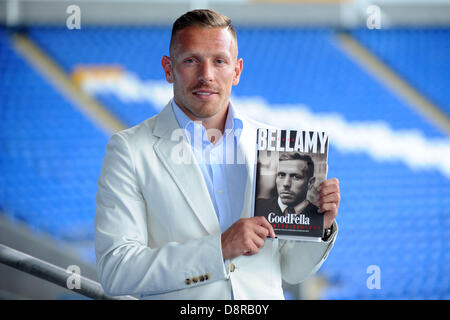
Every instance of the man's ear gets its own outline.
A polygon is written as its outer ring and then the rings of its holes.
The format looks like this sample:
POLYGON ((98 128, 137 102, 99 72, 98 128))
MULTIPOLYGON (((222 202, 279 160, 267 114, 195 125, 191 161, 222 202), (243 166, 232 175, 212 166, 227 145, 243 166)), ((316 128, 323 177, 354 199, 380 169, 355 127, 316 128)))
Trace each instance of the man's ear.
POLYGON ((161 60, 161 64, 165 73, 166 80, 170 83, 173 83, 173 71, 171 59, 170 57, 164 55, 161 60))
POLYGON ((315 183, 316 178, 315 177, 311 177, 308 182, 308 190, 311 190, 315 183))
POLYGON ((243 68, 243 60, 244 59, 240 58, 236 61, 235 68, 235 75, 233 79, 233 83, 231 83, 235 86, 238 85, 238 84, 240 80, 240 76, 242 72, 243 68))

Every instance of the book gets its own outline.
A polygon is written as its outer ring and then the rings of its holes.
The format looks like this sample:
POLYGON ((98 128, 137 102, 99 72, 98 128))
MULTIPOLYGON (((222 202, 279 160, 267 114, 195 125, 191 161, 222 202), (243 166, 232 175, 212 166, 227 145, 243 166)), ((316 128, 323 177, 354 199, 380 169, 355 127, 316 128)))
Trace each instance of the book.
POLYGON ((256 150, 257 158, 253 208, 254 216, 264 216, 271 223, 278 238, 305 241, 320 241, 324 234, 324 215, 318 212, 318 188, 321 182, 326 180, 328 155, 328 136, 325 132, 297 130, 286 130, 259 128, 257 132, 256 150))

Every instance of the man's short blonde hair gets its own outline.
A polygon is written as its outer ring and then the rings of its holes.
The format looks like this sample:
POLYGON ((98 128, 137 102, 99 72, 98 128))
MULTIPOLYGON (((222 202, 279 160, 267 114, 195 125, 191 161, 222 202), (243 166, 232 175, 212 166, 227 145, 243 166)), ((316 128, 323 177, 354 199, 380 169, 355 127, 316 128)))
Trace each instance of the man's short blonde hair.
POLYGON ((175 35, 180 31, 186 28, 191 27, 218 28, 227 28, 233 36, 237 47, 237 36, 236 31, 234 27, 231 22, 231 19, 224 15, 212 10, 206 9, 196 9, 188 12, 179 17, 174 23, 172 29, 170 45, 169 49, 171 57, 173 54, 173 48, 175 35))

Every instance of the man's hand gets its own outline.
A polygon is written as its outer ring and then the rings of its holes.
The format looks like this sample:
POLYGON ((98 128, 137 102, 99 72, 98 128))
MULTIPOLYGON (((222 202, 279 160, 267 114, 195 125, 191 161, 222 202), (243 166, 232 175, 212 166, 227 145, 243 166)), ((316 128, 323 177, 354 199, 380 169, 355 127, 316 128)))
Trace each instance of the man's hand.
POLYGON ((340 201, 340 197, 339 182, 337 178, 332 178, 321 183, 319 189, 319 213, 324 213, 324 229, 330 228, 333 222, 337 215, 340 201))
POLYGON ((267 237, 275 238, 275 234, 272 226, 265 217, 259 216, 260 217, 244 218, 239 220, 235 223, 221 235, 222 254, 224 259, 231 259, 241 255, 249 256, 258 253, 260 248, 264 245, 264 242, 267 237))

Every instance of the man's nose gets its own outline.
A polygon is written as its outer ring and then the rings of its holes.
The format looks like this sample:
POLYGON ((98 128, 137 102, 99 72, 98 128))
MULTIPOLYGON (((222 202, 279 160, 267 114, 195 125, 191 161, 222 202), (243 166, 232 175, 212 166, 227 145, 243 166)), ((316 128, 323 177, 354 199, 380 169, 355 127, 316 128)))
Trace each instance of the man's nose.
POLYGON ((289 177, 285 177, 282 182, 284 187, 287 188, 289 188, 291 185, 291 179, 289 177))
POLYGON ((210 62, 206 61, 202 63, 201 62, 199 73, 199 81, 204 82, 210 82, 214 79, 213 74, 213 67, 210 62))

